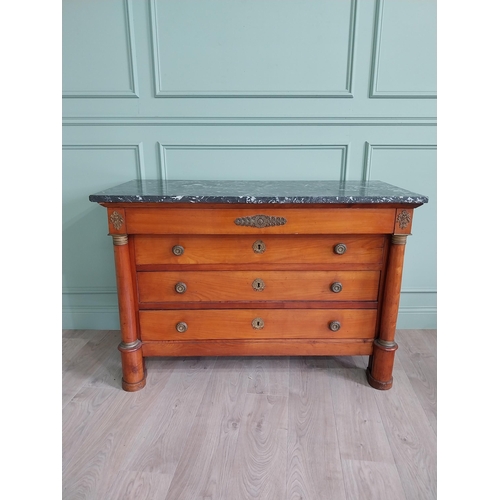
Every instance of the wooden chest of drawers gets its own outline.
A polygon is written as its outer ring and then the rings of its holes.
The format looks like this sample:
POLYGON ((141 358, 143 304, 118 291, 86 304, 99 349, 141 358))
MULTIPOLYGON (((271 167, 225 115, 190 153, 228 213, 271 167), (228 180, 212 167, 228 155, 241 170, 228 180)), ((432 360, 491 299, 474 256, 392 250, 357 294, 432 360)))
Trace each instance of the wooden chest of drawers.
POLYGON ((410 234, 414 208, 426 202, 427 198, 380 182, 362 183, 269 183, 172 181, 168 183, 134 181, 89 197, 107 207, 109 228, 114 244, 122 340, 123 389, 133 391, 144 387, 146 379, 144 356, 222 356, 369 355, 368 382, 378 390, 392 387, 392 369, 397 345, 394 340, 406 237, 410 234))

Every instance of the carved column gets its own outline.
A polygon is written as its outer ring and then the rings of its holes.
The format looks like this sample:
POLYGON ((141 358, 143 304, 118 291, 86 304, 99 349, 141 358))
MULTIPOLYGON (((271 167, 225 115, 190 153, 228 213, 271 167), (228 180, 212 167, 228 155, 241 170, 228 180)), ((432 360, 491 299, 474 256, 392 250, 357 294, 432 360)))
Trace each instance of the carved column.
POLYGON ((399 306, 405 247, 407 236, 406 234, 394 234, 391 239, 391 245, 389 251, 385 287, 382 306, 379 336, 374 343, 374 350, 370 360, 367 372, 367 376, 369 384, 376 389, 384 390, 391 389, 393 382, 392 376, 395 354, 398 347, 394 340, 399 306))
POLYGON ((119 312, 122 341, 119 345, 118 348, 121 353, 123 374, 122 383, 123 390, 132 392, 139 390, 145 386, 146 381, 143 356, 142 353, 142 344, 137 335, 137 328, 134 301, 134 292, 127 234, 112 234, 113 241, 117 283, 119 302, 119 312))

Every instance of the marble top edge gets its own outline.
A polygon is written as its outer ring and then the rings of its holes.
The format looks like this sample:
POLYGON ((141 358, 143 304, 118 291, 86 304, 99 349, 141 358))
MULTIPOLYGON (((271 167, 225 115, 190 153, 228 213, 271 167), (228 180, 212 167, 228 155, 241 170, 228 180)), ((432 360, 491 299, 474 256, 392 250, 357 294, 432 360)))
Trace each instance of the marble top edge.
POLYGON ((338 204, 373 203, 397 203, 420 204, 428 202, 428 197, 381 181, 205 181, 171 180, 167 181, 147 180, 134 180, 88 196, 91 202, 108 203, 216 203, 237 204, 298 204, 327 203, 338 204))

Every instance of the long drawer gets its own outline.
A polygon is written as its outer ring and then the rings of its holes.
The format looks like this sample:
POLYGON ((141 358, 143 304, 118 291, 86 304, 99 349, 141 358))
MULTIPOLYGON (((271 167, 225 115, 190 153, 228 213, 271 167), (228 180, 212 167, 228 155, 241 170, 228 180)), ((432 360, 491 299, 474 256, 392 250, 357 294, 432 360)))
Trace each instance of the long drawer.
POLYGON ((372 309, 359 310, 353 309, 316 309, 312 310, 304 309, 285 310, 275 309, 248 309, 244 310, 163 310, 139 311, 139 317, 142 341, 229 339, 304 339, 369 339, 375 337, 376 310, 372 309))
POLYGON ((257 206, 249 208, 163 208, 125 208, 126 220, 126 229, 128 234, 260 234, 388 234, 393 232, 396 208, 321 208, 313 209, 272 207, 265 208, 257 206))
POLYGON ((372 301, 377 300, 380 273, 375 271, 205 271, 172 271, 168 272, 138 272, 139 303, 177 301, 175 302, 222 301, 316 301, 372 301))
POLYGON ((384 237, 380 235, 314 235, 310 236, 300 235, 267 235, 258 234, 237 236, 223 235, 174 235, 170 236, 136 235, 135 240, 135 256, 137 265, 174 264, 257 264, 271 263, 288 264, 292 263, 301 264, 381 264, 383 255, 384 237))

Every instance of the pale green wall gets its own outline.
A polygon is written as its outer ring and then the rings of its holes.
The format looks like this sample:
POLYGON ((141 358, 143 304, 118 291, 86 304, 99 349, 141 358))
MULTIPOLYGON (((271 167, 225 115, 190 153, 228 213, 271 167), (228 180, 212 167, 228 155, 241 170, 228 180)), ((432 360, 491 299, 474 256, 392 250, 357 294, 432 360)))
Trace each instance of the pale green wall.
POLYGON ((408 241, 398 328, 436 328, 436 0, 63 0, 63 328, 112 329, 119 328, 112 245, 107 233, 105 209, 87 200, 90 193, 133 179, 378 179, 430 196, 430 203, 417 209, 412 236, 408 241))

